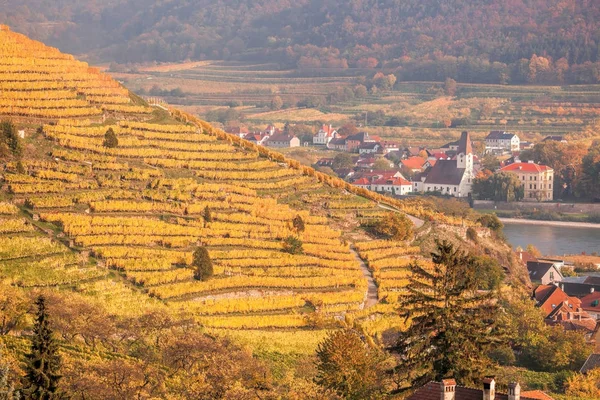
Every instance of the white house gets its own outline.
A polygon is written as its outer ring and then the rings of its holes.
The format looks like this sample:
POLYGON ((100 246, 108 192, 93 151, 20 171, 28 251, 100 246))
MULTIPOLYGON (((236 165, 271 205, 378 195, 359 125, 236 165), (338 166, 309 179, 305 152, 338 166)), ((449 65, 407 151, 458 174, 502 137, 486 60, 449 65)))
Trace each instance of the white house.
POLYGON ((270 147, 277 148, 281 148, 300 147, 300 141, 298 137, 281 133, 282 134, 275 134, 267 139, 264 143, 265 146, 270 147))
POLYGON ((313 137, 313 145, 326 145, 333 139, 340 137, 336 130, 333 129, 331 125, 327 126, 328 125, 323 124, 320 130, 313 137))
POLYGON ((491 131, 485 139, 485 149, 486 153, 494 153, 515 152, 520 151, 520 138, 515 134, 502 131, 491 131))

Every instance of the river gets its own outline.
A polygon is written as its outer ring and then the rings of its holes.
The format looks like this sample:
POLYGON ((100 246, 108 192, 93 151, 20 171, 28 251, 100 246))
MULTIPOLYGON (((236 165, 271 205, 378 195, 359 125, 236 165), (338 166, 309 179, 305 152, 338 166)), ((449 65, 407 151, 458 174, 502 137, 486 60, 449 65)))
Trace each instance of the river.
POLYGON ((583 252, 589 254, 593 252, 600 252, 600 228, 590 227, 564 226, 554 226, 539 224, 528 224, 508 221, 503 219, 504 227, 504 232, 510 244, 514 247, 520 246, 524 249, 530 243, 540 250, 542 254, 547 255, 581 254, 583 252))

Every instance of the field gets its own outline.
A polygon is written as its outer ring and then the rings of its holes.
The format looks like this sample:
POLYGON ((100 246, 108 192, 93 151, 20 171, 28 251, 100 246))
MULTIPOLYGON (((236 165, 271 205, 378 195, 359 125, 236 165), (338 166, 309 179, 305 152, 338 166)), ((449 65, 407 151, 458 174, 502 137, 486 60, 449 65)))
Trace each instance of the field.
POLYGON ((286 122, 316 125, 323 122, 338 125, 351 121, 361 124, 367 123, 366 130, 411 145, 438 145, 456 138, 462 130, 469 130, 476 139, 481 139, 491 130, 505 130, 518 133, 523 140, 536 141, 548 135, 570 135, 570 140, 589 140, 596 135, 595 123, 600 111, 599 85, 557 86, 458 84, 456 97, 444 96, 441 83, 423 82, 397 82, 393 90, 383 90, 350 100, 326 102, 328 95, 365 83, 365 70, 353 69, 339 70, 331 69, 299 73, 292 70, 279 70, 272 64, 257 65, 208 61, 191 65, 177 64, 146 68, 141 67, 134 73, 113 73, 114 77, 124 82, 132 89, 150 91, 154 84, 169 90, 179 88, 184 91, 184 97, 166 98, 189 112, 203 116, 211 110, 232 107, 243 116, 246 126, 261 128, 270 122, 281 126, 286 122), (274 96, 280 96, 286 105, 321 97, 325 103, 317 108, 294 107, 272 112, 269 107, 274 96), (386 120, 396 116, 395 126, 382 126, 386 123, 373 115, 384 112, 386 120))
MULTIPOLYGON (((459 219, 436 212, 417 202, 405 203, 363 190, 302 165, 296 161, 223 132, 182 111, 151 107, 103 74, 57 51, 2 28, 1 66, 9 66, 0 101, 12 104, 17 97, 33 105, 20 109, 3 109, 0 118, 11 118, 27 134, 5 163, 0 188, 0 282, 27 292, 44 289, 77 294, 120 318, 144 315, 157 309, 180 321, 194 321, 204 330, 267 350, 288 353, 312 353, 318 341, 350 315, 370 333, 377 334, 395 325, 393 310, 382 304, 366 309, 368 275, 375 273, 383 298, 407 283, 389 271, 379 274, 375 260, 369 260, 373 271, 363 272, 351 243, 371 240, 367 228, 387 213, 381 206, 442 224, 459 225, 459 219), (215 272, 210 280, 197 280, 192 265, 193 252, 200 246, 207 249, 215 272), (27 72, 32 59, 42 64, 40 74, 27 72), (62 96, 72 97, 81 103, 61 102, 62 96), (106 141, 110 130, 117 140, 111 145, 106 141), (301 249, 289 247, 292 238, 300 242, 301 249), (67 77, 53 88, 59 73, 67 77), (92 101, 95 92, 101 97, 92 101)), ((398 255, 415 256, 420 250, 404 242, 391 244, 398 255)))

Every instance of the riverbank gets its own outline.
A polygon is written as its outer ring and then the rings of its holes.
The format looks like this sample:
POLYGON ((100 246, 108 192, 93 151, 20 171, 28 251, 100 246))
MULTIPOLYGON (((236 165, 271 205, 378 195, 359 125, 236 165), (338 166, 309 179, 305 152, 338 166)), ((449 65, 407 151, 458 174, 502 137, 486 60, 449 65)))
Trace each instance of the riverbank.
POLYGON ((566 227, 570 227, 577 228, 575 227, 586 228, 593 228, 600 229, 600 224, 596 223, 584 222, 574 222, 560 221, 538 220, 531 219, 509 218, 499 218, 502 223, 507 224, 511 224, 538 225, 551 226, 566 227))

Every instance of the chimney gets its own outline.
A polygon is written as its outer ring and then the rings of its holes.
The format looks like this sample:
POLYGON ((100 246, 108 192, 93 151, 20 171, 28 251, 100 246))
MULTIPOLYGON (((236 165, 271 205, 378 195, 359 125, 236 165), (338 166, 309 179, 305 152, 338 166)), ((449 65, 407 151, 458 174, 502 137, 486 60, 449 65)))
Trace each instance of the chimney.
POLYGON ((456 392, 456 381, 453 379, 444 379, 440 384, 441 391, 441 395, 440 399, 443 400, 455 400, 456 392))
POLYGON ((485 377, 483 381, 483 400, 494 400, 495 396, 495 379, 492 377, 485 377))
POLYGON ((590 289, 590 293, 594 293, 595 289, 596 288, 592 287, 590 289))
POLYGON ((508 400, 520 400, 520 394, 521 388, 519 383, 517 382, 511 382, 508 387, 508 400))

